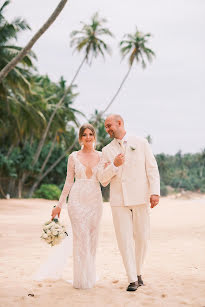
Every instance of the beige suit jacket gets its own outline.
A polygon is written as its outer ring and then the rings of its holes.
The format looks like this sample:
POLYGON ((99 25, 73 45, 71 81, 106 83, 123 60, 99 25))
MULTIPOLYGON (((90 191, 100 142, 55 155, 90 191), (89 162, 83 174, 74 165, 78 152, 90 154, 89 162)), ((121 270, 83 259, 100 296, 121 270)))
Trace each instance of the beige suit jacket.
POLYGON ((98 167, 97 176, 102 185, 105 186, 110 183, 110 202, 111 206, 133 206, 148 203, 149 197, 153 194, 160 195, 160 180, 158 168, 156 161, 149 144, 146 139, 140 137, 131 136, 127 137, 127 142, 125 152, 125 160, 124 164, 116 169, 113 163, 117 154, 122 153, 122 148, 116 139, 103 148, 102 153, 101 160, 98 167), (111 162, 111 164, 104 169, 105 162, 111 162))

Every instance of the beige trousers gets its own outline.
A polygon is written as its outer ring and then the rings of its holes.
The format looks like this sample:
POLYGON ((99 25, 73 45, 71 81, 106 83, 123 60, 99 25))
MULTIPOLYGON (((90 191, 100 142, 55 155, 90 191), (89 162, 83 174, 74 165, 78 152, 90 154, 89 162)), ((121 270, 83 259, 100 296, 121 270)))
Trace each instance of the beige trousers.
POLYGON ((128 283, 132 282, 137 281, 137 275, 142 275, 142 267, 145 257, 147 249, 150 232, 150 207, 146 204, 140 205, 127 207, 112 207, 112 212, 114 225, 118 246, 121 254, 128 278, 128 283))

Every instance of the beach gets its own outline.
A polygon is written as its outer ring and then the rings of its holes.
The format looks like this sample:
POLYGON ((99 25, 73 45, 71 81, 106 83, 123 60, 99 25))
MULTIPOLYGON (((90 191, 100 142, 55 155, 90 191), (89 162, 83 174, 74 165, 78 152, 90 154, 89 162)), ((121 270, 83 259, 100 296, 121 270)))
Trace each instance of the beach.
MULTIPOLYGON (((0 256, 1 260, 0 273, 0 307, 19 307, 36 306, 40 307, 91 306, 114 306, 118 307, 133 306, 164 306, 168 307, 187 306, 205 306, 205 196, 188 198, 163 197, 157 207, 151 210, 151 232, 148 252, 144 266, 143 278, 145 286, 141 287, 135 292, 126 292, 128 283, 120 254, 117 245, 112 221, 112 217, 109 203, 104 203, 103 215, 100 227, 100 234, 96 260, 97 275, 100 277, 93 289, 84 290, 74 289, 67 280, 72 279, 72 256, 65 271, 64 279, 56 281, 32 281, 31 276, 47 258, 52 248, 44 243, 40 238, 43 223, 50 219, 51 210, 56 201, 51 201, 40 199, 20 199, 0 200, 0 214, 1 218, 0 227, 0 256), (35 296, 28 296, 29 292, 35 296)), ((65 223, 69 223, 66 208, 61 211, 61 220, 65 223)))

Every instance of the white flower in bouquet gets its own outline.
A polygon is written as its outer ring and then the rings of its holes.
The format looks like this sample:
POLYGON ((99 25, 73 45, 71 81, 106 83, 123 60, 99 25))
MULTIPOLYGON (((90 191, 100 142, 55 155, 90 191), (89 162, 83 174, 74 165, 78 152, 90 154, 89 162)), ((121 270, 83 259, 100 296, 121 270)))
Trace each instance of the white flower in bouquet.
POLYGON ((55 217, 53 221, 50 220, 50 221, 45 222, 43 226, 42 231, 41 239, 45 240, 44 241, 52 246, 59 244, 68 234, 67 234, 65 226, 59 222, 58 218, 55 217))
POLYGON ((47 237, 49 236, 45 233, 41 236, 45 239, 49 238, 47 237))
POLYGON ((50 244, 51 244, 53 239, 52 238, 51 236, 48 236, 46 240, 47 243, 50 244))
POLYGON ((57 231, 54 229, 52 229, 52 233, 54 236, 58 235, 58 231, 57 231))

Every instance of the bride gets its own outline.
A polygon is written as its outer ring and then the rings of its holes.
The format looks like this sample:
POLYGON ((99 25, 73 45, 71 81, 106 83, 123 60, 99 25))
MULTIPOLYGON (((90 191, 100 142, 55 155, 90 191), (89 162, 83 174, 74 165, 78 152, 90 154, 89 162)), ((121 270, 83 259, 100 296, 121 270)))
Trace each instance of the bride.
MULTIPOLYGON (((81 146, 81 150, 73 152, 68 158, 67 169, 67 175, 63 189, 57 206, 53 209, 51 214, 53 219, 56 215, 60 216, 62 206, 66 201, 67 197, 69 193, 68 208, 68 212, 71 222, 73 237, 73 287, 81 289, 91 288, 95 285, 96 279, 95 260, 97 243, 98 239, 99 225, 102 214, 102 197, 100 184, 97 178, 97 169, 102 153, 95 150, 96 134, 94 127, 90 124, 85 124, 79 128, 79 142, 81 146)), ((59 262, 60 258, 56 256, 53 261, 59 262)), ((61 254, 65 253, 66 249, 62 250, 61 254)), ((48 269, 46 271, 52 270, 52 266, 48 269)), ((60 245, 64 245, 63 241, 60 245)))

